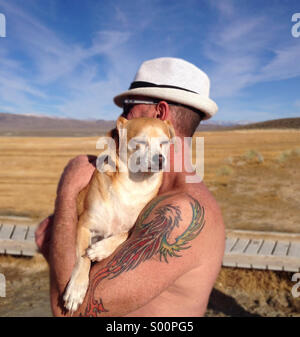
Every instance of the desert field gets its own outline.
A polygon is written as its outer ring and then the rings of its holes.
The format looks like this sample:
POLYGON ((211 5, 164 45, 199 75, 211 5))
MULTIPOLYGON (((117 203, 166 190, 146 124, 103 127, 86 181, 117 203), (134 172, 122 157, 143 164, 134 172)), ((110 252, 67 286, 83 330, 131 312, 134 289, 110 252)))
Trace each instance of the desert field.
MULTIPOLYGON (((225 223, 228 229, 248 229, 300 233, 300 130, 252 130, 200 132, 195 135, 205 138, 205 164, 204 181, 221 206, 225 223)), ((53 211, 57 184, 62 170, 72 157, 83 153, 97 155, 96 143, 97 137, 74 138, 38 137, 0 137, 0 221, 19 223, 37 223, 53 211)), ((273 316, 300 315, 300 299, 292 298, 290 291, 292 286, 291 273, 222 268, 209 304, 207 316, 273 316)), ((47 265, 41 255, 30 259, 0 256, 0 272, 7 276, 7 295, 5 299, 0 298, 0 316, 46 316, 51 314, 48 299, 48 272, 47 265)))

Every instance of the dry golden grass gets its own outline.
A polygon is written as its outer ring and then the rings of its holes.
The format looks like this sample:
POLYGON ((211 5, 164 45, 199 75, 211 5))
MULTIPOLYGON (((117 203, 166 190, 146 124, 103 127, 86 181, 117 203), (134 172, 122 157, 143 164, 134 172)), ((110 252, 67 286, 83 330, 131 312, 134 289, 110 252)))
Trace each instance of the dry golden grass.
POLYGON ((207 132, 197 134, 205 137, 205 182, 216 198, 221 207, 226 227, 232 228, 292 232, 300 232, 300 210, 299 206, 300 192, 300 131, 290 130, 251 130, 247 131, 207 132))
POLYGON ((82 153, 91 153, 98 154, 95 145, 97 138, 60 138, 16 137, 1 137, 0 150, 0 160, 1 164, 0 171, 0 215, 23 215, 40 219, 53 211, 57 183, 64 167, 71 158, 82 153))
MULTIPOLYGON (((218 201, 222 209, 227 228, 241 228, 290 231, 295 232, 300 231, 300 214, 298 203, 300 196, 299 180, 300 182, 299 161, 300 131, 290 130, 253 130, 249 131, 236 131, 202 132, 196 135, 203 137, 205 142, 205 173, 204 180, 218 201)), ((0 218, 13 215, 26 216, 39 220, 53 211, 57 183, 64 167, 71 158, 82 153, 95 154, 99 153, 96 147, 97 137, 83 138, 53 138, 31 137, 1 137, 0 148, 0 218)))

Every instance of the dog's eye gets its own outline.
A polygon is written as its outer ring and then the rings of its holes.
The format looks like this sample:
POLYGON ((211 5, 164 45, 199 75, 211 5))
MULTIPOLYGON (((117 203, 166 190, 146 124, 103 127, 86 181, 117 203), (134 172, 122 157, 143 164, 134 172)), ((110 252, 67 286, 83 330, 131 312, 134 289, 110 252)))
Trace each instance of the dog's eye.
POLYGON ((138 139, 136 139, 134 140, 136 144, 143 145, 147 145, 147 142, 144 140, 138 139))

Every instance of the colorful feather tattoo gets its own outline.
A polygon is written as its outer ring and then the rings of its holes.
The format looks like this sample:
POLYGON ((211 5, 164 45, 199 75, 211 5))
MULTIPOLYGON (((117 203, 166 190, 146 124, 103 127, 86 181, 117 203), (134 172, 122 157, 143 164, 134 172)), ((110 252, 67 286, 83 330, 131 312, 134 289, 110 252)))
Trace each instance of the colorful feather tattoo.
POLYGON ((91 290, 89 295, 88 304, 84 313, 87 316, 96 316, 102 312, 107 312, 101 299, 97 301, 94 297, 95 290, 100 282, 104 279, 112 279, 118 276, 122 273, 135 269, 141 263, 150 259, 155 255, 159 255, 160 261, 168 263, 168 259, 174 257, 180 257, 180 251, 190 248, 189 244, 194 238, 198 236, 205 224, 205 215, 204 208, 200 205, 198 201, 189 195, 191 210, 192 208, 192 219, 189 225, 182 234, 179 235, 173 242, 169 243, 170 235, 174 228, 179 226, 180 221, 182 221, 180 207, 169 204, 164 204, 159 207, 159 203, 171 197, 171 195, 158 197, 152 201, 142 213, 137 220, 135 228, 135 238, 125 242, 119 251, 107 265, 96 273, 90 283, 91 290), (151 221, 147 222, 146 220, 153 211, 156 206, 158 206, 155 210, 151 221))

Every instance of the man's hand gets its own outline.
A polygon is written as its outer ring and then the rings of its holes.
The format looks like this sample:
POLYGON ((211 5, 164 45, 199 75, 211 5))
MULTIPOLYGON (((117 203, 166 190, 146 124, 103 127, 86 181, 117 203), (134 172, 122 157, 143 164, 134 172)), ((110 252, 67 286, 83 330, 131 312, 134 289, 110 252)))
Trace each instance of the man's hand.
MULTIPOLYGON (((60 180, 57 190, 57 194, 56 207, 60 208, 59 207, 60 200, 63 198, 75 200, 78 194, 83 188, 87 186, 95 169, 96 156, 87 155, 80 155, 69 161, 69 162, 65 168, 60 180)), ((51 237, 54 215, 51 215, 42 221, 38 226, 35 233, 35 240, 40 252, 44 255, 44 256, 48 261, 49 255, 49 246, 51 237)))
POLYGON ((50 215, 50 216, 44 219, 38 226, 35 232, 35 241, 37 246, 39 250, 43 255, 48 262, 49 254, 49 247, 51 236, 51 230, 53 223, 53 215, 50 215))

